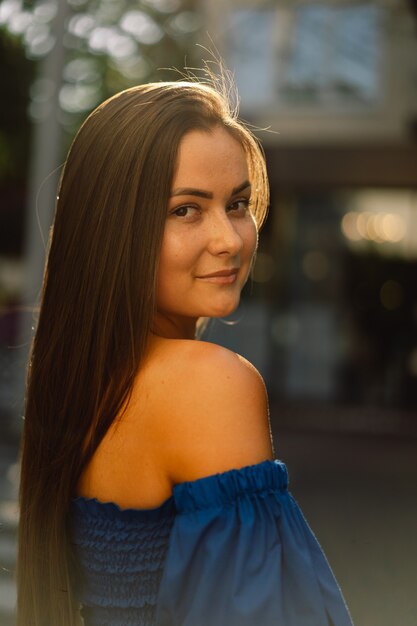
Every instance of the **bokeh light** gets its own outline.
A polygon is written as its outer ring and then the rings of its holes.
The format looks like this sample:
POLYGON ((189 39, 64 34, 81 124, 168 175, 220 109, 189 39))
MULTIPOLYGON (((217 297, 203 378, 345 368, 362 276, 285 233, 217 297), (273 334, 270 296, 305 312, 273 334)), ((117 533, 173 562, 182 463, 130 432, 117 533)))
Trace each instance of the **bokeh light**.
POLYGON ((409 190, 385 189, 368 189, 352 194, 348 199, 345 213, 341 219, 341 230, 348 243, 355 247, 364 249, 371 244, 377 252, 388 256, 398 255, 409 258, 417 257, 417 224, 415 223, 416 207, 415 202, 417 197, 409 190))
POLYGON ((343 217, 341 221, 341 229, 345 237, 352 242, 357 242, 364 240, 379 244, 398 243, 404 240, 407 234, 407 224, 406 220, 402 215, 394 213, 363 211, 349 211, 343 217))
POLYGON ((120 22, 120 26, 125 32, 130 34, 139 42, 146 45, 152 45, 158 43, 164 35, 164 32, 160 26, 148 15, 142 11, 136 10, 132 10, 124 14, 120 22))
POLYGON ((46 0, 42 1, 39 1, 34 8, 33 13, 37 21, 47 23, 51 21, 55 16, 57 12, 58 7, 57 3, 53 0, 46 0))
POLYGON ((23 34, 26 30, 33 22, 33 18, 31 13, 27 11, 23 11, 10 14, 8 21, 8 27, 10 32, 14 34, 23 34))
POLYGON ((62 74, 51 77, 56 84, 52 93, 35 87, 31 92, 31 99, 27 108, 30 119, 34 122, 43 122, 51 114, 58 120, 69 139, 87 112, 110 94, 142 82, 169 79, 167 66, 182 67, 197 30, 202 26, 201 17, 182 0, 143 0, 139 2, 115 2, 111 0, 67 0, 61 4, 56 0, 36 0, 30 3, 19 0, 3 0, 0 4, 0 24, 11 36, 19 39, 27 58, 39 63, 52 52, 57 58, 61 58, 62 74), (51 111, 56 105, 60 110, 51 111))
POLYGON ((355 212, 348 212, 343 216, 341 225, 342 231, 347 238, 352 241, 358 241, 362 238, 357 228, 357 216, 355 212))
POLYGON ((386 241, 396 242, 400 241, 405 237, 407 228, 405 221, 401 216, 392 214, 388 214, 383 217, 382 224, 382 231, 385 237, 386 241))
POLYGON ((19 0, 4 0, 0 5, 0 24, 10 24, 10 21, 15 18, 13 17, 19 14, 22 9, 22 2, 19 0))
POLYGON ((171 13, 176 11, 180 8, 181 2, 180 0, 142 0, 142 4, 148 7, 161 13, 171 13))
POLYGON ((197 30, 201 27, 201 20, 197 13, 190 11, 183 11, 171 19, 169 23, 169 27, 170 31, 174 33, 174 35, 183 35, 187 33, 193 32, 197 30))
POLYGON ((89 14, 77 14, 72 17, 69 21, 68 26, 68 32, 80 38, 87 38, 95 26, 96 26, 97 22, 93 15, 89 14))
POLYGON ((100 90, 98 86, 84 84, 66 84, 61 89, 59 95, 59 101, 62 109, 70 113, 75 113, 87 111, 95 106, 100 100, 100 90))
POLYGON ((101 80, 98 64, 96 59, 91 57, 86 57, 82 58, 77 58, 70 61, 64 66, 63 75, 65 80, 72 83, 81 82, 87 83, 98 82, 101 80))

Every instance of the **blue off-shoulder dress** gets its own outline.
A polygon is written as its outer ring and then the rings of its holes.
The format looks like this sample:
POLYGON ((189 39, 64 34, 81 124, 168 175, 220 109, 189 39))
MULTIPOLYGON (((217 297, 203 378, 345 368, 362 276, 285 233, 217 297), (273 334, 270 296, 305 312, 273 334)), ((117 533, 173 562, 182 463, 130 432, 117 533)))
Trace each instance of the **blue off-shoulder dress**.
POLYGON ((287 472, 283 462, 267 460, 257 464, 178 484, 174 487, 172 496, 159 507, 151 509, 120 509, 117 505, 79 497, 71 502, 71 524, 75 558, 78 565, 77 590, 85 626, 353 626, 338 584, 319 545, 287 487, 287 472))

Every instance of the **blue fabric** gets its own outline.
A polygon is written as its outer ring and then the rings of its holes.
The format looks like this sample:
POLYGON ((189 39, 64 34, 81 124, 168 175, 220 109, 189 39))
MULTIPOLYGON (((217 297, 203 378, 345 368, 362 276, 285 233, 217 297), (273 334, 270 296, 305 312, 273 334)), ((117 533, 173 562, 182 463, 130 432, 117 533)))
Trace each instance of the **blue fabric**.
POLYGON ((85 626, 150 626, 155 624, 155 612, 158 592, 169 541, 170 534, 175 515, 175 507, 173 498, 168 499, 163 505, 154 509, 120 509, 116 504, 99 502, 94 499, 81 498, 73 499, 71 513, 72 538, 77 564, 76 586, 82 610, 85 626))
POLYGON ((258 464, 175 485, 172 497, 155 510, 121 510, 115 505, 79 498, 73 501, 74 520, 73 537, 84 578, 80 591, 86 626, 224 626, 353 626, 339 588, 321 549, 294 500, 287 490, 287 472, 284 464, 278 461, 265 461, 258 464))

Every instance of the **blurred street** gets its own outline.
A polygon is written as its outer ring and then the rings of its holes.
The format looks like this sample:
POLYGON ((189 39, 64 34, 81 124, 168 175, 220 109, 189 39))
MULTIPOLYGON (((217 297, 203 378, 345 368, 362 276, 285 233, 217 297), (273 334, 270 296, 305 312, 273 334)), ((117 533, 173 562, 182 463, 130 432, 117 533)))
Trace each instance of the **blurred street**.
MULTIPOLYGON (((416 441, 382 436, 295 432, 285 431, 281 434, 273 421, 276 456, 286 462, 289 471, 291 491, 298 502, 323 548, 342 588, 356 626, 415 626, 417 622, 417 595, 415 591, 417 579, 417 466, 416 441)), ((13 580, 16 540, 15 506, 16 450, 12 445, 1 444, 0 449, 0 513, 1 517, 0 544, 0 626, 11 626, 15 594, 13 580)))
POLYGON ((417 596, 415 592, 417 580, 417 464, 416 441, 379 436, 318 433, 285 432, 280 435, 275 434, 276 455, 286 461, 290 476, 290 488, 323 548, 341 587, 350 610, 355 626, 415 626, 417 622, 417 596))
POLYGON ((16 556, 17 510, 17 446, 8 440, 0 427, 0 626, 10 626, 14 623, 12 617, 16 599, 14 580, 14 572, 16 556))

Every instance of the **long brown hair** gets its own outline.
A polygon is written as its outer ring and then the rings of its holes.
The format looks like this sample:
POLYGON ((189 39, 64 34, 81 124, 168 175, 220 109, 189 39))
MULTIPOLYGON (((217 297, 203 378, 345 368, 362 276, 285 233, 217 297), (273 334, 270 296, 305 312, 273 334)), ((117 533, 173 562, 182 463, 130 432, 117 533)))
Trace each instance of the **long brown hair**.
POLYGON ((245 149, 254 190, 253 209, 259 226, 265 218, 268 202, 268 189, 264 159, 256 139, 236 118, 226 98, 215 89, 203 84, 184 81, 137 86, 115 95, 90 114, 73 141, 62 173, 48 258, 44 278, 40 313, 29 364, 22 454, 18 567, 18 626, 72 626, 78 623, 78 609, 74 594, 68 523, 69 508, 79 477, 112 423, 126 404, 146 346, 155 311, 155 283, 169 195, 179 143, 184 134, 195 129, 208 131, 220 124, 234 135, 245 149))

